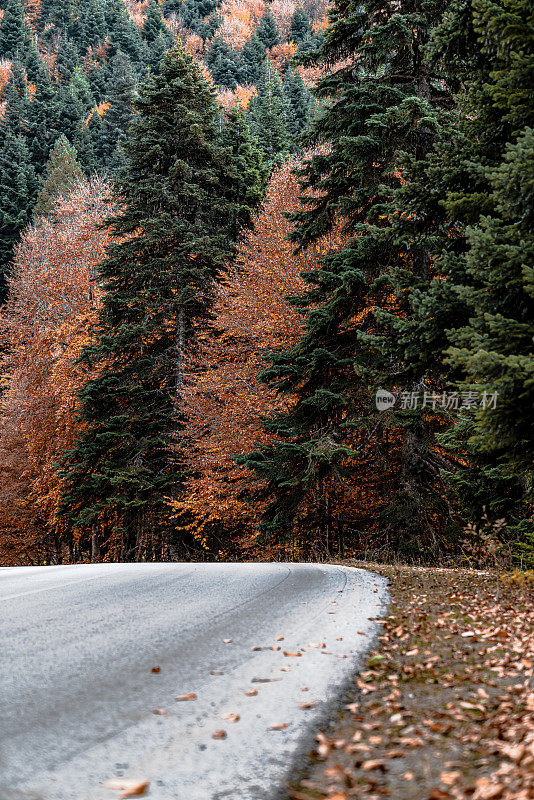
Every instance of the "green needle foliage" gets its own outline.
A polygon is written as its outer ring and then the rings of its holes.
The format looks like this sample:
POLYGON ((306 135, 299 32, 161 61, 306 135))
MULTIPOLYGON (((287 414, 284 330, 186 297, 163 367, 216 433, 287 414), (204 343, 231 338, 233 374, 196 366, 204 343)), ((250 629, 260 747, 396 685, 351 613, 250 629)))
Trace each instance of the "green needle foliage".
POLYGON ((233 202, 229 198, 229 165, 219 141, 217 108, 214 96, 192 58, 178 47, 166 53, 160 75, 150 77, 141 87, 127 148, 128 160, 118 191, 125 210, 111 221, 112 231, 124 240, 113 246, 99 269, 98 280, 105 289, 96 344, 86 349, 81 360, 97 369, 97 375, 86 382, 80 396, 80 412, 85 431, 63 461, 64 492, 60 512, 84 547, 93 538, 93 552, 100 548, 120 558, 164 558, 173 532, 167 500, 178 493, 183 475, 174 437, 181 425, 180 410, 184 349, 190 340, 192 324, 208 317, 213 281, 232 249, 233 202))

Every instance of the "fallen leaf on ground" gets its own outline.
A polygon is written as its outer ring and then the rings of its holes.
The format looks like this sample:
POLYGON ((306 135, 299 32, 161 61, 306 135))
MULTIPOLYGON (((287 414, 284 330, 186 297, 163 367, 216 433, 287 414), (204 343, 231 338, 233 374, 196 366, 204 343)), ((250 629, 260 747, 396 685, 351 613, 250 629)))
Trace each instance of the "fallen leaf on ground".
POLYGON ((240 715, 235 713, 229 713, 223 716, 224 719, 229 722, 234 723, 238 722, 240 719, 240 715))
POLYGON ((309 703, 304 703, 300 705, 299 704, 299 709, 304 710, 308 710, 316 707, 318 703, 314 702, 307 702, 309 703))
POLYGON ((212 739, 223 739, 227 738, 227 734, 225 730, 221 729, 217 729, 212 735, 212 739))
POLYGON ((165 708, 157 707, 155 708, 154 708, 152 713, 156 715, 164 715, 166 714, 166 710, 165 708))
POLYGON ((161 670, 162 669, 158 666, 154 666, 156 667, 152 667, 151 672, 154 673, 159 673, 161 670))
POLYGON ((283 651, 283 655, 287 657, 301 657, 302 655, 302 653, 298 652, 293 653, 291 652, 283 651))
POLYGON ((211 670, 210 673, 210 675, 217 676, 222 676, 224 673, 220 671, 216 670, 211 670))
POLYGON ((224 638, 223 643, 232 643, 233 640, 231 639, 225 639, 224 638))
POLYGON ((269 726, 268 730, 284 730, 288 728, 289 727, 289 723, 274 723, 269 726))
POLYGON ((247 690, 243 693, 247 696, 254 696, 258 694, 258 690, 256 689, 249 689, 251 690, 247 690))
POLYGON ((192 701, 197 699, 197 693, 193 692, 189 692, 189 693, 175 697, 175 700, 179 702, 186 701, 192 701))

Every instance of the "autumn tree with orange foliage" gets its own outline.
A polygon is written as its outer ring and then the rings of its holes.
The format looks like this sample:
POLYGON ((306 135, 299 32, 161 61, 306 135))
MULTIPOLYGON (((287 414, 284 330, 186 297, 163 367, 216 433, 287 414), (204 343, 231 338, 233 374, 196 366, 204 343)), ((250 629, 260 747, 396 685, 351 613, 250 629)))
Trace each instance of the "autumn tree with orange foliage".
POLYGON ((282 550, 274 543, 258 545, 254 538, 259 505, 250 502, 251 490, 261 488, 253 474, 235 462, 234 457, 268 441, 270 437, 261 427, 261 415, 284 408, 291 400, 279 398, 276 393, 257 381, 257 375, 265 365, 264 354, 294 343, 301 333, 300 315, 286 301, 287 295, 301 291, 304 283, 300 273, 317 268, 319 255, 339 245, 339 233, 333 232, 321 242, 296 254, 287 237, 292 227, 286 215, 299 207, 298 180, 293 172, 294 164, 288 162, 274 173, 269 185, 265 201, 255 221, 254 229, 243 237, 235 260, 224 281, 218 285, 214 313, 213 330, 199 330, 197 350, 190 353, 188 378, 184 399, 188 424, 180 443, 191 472, 183 498, 173 504, 177 517, 187 522, 195 538, 208 554, 218 554, 230 557, 242 552, 267 559, 282 550))
POLYGON ((92 281, 95 266, 102 258, 109 234, 100 227, 110 208, 108 183, 99 179, 81 182, 70 196, 59 200, 50 219, 42 219, 26 231, 17 249, 9 285, 10 297, 0 317, 2 389, 0 428, 0 563, 58 563, 76 558, 72 539, 64 537, 62 527, 54 517, 60 488, 56 465, 65 449, 71 446, 78 429, 76 418, 77 392, 84 378, 84 370, 75 362, 82 348, 89 342, 99 300, 99 291, 92 281))

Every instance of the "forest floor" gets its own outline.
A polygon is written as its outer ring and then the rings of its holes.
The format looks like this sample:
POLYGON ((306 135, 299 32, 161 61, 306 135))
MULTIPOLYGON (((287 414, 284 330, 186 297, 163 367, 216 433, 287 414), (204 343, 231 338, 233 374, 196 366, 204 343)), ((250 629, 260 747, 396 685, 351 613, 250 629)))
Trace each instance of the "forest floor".
POLYGON ((367 800, 531 800, 534 796, 534 600, 531 588, 507 582, 499 574, 462 569, 441 569, 345 562, 377 572, 389 579, 392 602, 376 647, 370 652, 366 666, 356 679, 351 698, 333 727, 319 733, 307 776, 289 790, 290 800, 345 800, 358 797, 367 800))

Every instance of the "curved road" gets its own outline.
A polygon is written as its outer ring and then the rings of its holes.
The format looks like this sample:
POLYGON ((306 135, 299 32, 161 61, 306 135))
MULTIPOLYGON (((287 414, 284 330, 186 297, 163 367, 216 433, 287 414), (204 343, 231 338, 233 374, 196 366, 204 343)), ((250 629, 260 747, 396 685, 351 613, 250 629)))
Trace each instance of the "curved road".
POLYGON ((272 800, 279 796, 297 757, 311 747, 314 733, 354 671, 377 629, 371 618, 379 616, 387 598, 384 579, 363 571, 326 564, 122 564, 0 569, 0 784, 2 800, 113 800, 122 794, 109 780, 151 782, 146 796, 154 800, 272 800), (196 692, 195 700, 177 701, 176 696, 196 692), (214 731, 225 730, 226 738, 213 739, 214 731), (288 726, 270 730, 271 724, 288 726))

